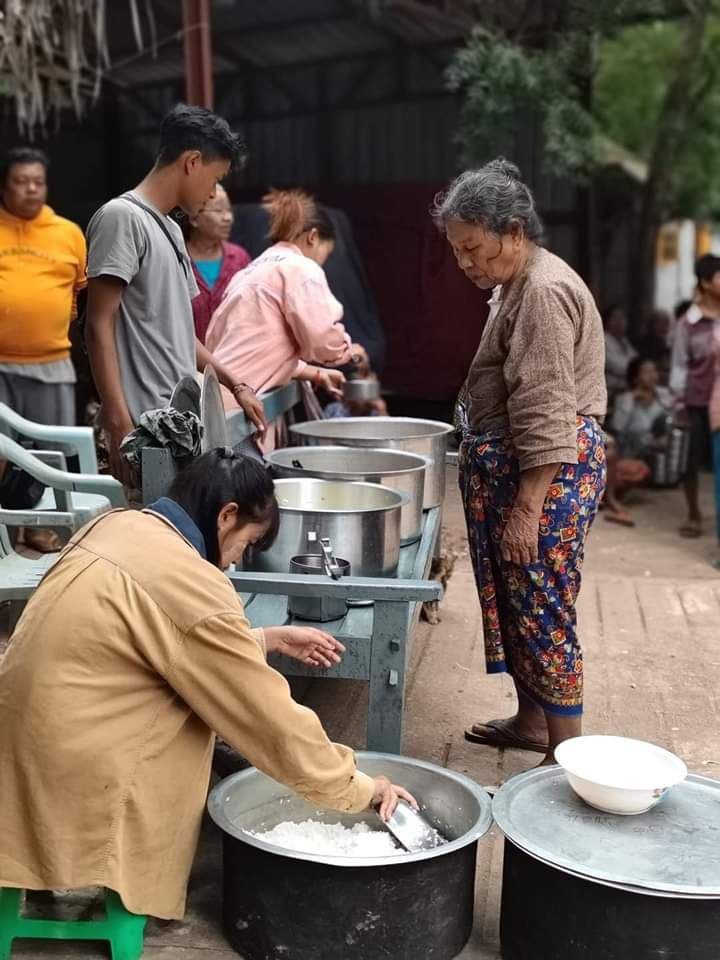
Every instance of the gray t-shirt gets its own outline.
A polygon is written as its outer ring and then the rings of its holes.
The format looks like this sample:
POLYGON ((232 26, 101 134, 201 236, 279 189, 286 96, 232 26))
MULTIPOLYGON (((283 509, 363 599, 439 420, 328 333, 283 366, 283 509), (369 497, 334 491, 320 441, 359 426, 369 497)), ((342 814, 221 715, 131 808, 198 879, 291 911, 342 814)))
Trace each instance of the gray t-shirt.
MULTIPOLYGON (((123 293, 115 329, 115 337, 122 383, 130 415, 136 424, 143 412, 167 405, 177 381, 196 372, 196 346, 191 300, 199 293, 180 228, 175 222, 158 211, 185 262, 186 270, 181 266, 169 240, 151 215, 126 199, 119 197, 108 202, 95 213, 87 228, 89 279, 107 275, 122 279, 127 285, 123 293)), ((148 206, 147 201, 131 193, 148 206)))

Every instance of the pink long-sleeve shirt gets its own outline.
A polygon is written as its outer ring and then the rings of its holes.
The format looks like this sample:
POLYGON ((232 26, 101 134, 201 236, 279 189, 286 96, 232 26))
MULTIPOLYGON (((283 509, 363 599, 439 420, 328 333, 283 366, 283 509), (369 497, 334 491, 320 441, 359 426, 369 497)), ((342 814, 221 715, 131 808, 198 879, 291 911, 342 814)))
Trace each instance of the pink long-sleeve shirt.
MULTIPOLYGON (((206 346, 217 359, 230 370, 236 379, 247 383, 258 393, 286 384, 301 371, 307 361, 340 366, 351 359, 351 341, 341 321, 344 309, 330 291, 323 268, 306 256, 293 243, 281 242, 269 248, 232 279, 219 306, 213 315, 206 336, 206 346)), ((237 402, 224 390, 226 408, 237 408, 237 402)))

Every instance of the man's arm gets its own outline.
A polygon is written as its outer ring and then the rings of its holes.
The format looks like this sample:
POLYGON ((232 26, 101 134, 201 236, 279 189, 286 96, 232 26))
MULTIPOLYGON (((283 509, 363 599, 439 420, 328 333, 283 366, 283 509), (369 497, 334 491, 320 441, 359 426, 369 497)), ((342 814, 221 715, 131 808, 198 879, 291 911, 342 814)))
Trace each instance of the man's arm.
POLYGON ((119 453, 119 446, 122 440, 134 427, 123 389, 115 339, 115 325, 119 306, 126 283, 119 278, 107 275, 89 279, 86 327, 86 342, 91 368, 102 406, 102 418, 107 440, 110 465, 113 476, 128 485, 132 479, 129 465, 119 453))

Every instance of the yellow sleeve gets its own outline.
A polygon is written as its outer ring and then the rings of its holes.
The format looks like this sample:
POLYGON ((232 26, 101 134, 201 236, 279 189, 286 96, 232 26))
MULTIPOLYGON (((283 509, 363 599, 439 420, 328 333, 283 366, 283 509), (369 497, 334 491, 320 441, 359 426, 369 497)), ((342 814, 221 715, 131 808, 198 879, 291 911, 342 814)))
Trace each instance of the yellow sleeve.
POLYGON ((75 292, 82 289, 87 285, 87 248, 84 235, 81 230, 77 227, 77 264, 76 279, 74 287, 75 292))
POLYGON ((266 663, 263 649, 243 613, 212 615, 197 624, 187 633, 167 672, 166 679, 190 707, 215 732, 259 769, 320 806, 347 812, 358 812, 369 807, 374 790, 374 781, 357 770, 353 751, 348 747, 331 743, 316 714, 293 700, 287 680, 266 663))

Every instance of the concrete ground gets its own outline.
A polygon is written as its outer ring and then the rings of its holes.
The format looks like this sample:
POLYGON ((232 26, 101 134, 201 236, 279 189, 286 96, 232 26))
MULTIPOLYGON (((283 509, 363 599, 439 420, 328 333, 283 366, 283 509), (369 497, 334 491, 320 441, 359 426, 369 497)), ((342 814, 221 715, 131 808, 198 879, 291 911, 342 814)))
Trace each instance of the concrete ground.
MULTIPOLYGON (((675 533, 684 516, 679 491, 639 493, 630 505, 638 525, 627 530, 598 519, 590 541, 579 608, 586 663, 586 732, 625 734, 654 741, 682 755, 692 772, 720 779, 720 643, 720 575, 710 566, 717 553, 710 519, 702 539, 687 542, 675 533)), ((442 608, 442 622, 435 626, 423 623, 416 630, 411 658, 403 752, 467 773, 481 784, 493 785, 537 763, 539 756, 517 751, 500 751, 468 744, 461 733, 469 722, 507 715, 513 711, 512 684, 507 677, 485 677, 479 611, 464 541, 462 515, 451 475, 445 521, 446 543, 460 554, 442 608)), ((238 956, 225 944, 219 922, 221 892, 219 842, 213 828, 206 828, 191 881, 187 919, 180 923, 149 923, 144 956, 148 960, 228 960, 238 956)), ((479 845, 475 929, 462 960, 499 960, 498 929, 503 843, 494 829, 479 845)), ((363 683, 319 681, 306 690, 304 700, 318 710, 333 738, 363 748, 366 709, 363 683)), ((13 958, 67 960, 107 956, 99 946, 23 942, 14 947, 13 958)), ((709 482, 704 492, 708 518, 713 516, 709 482)))

